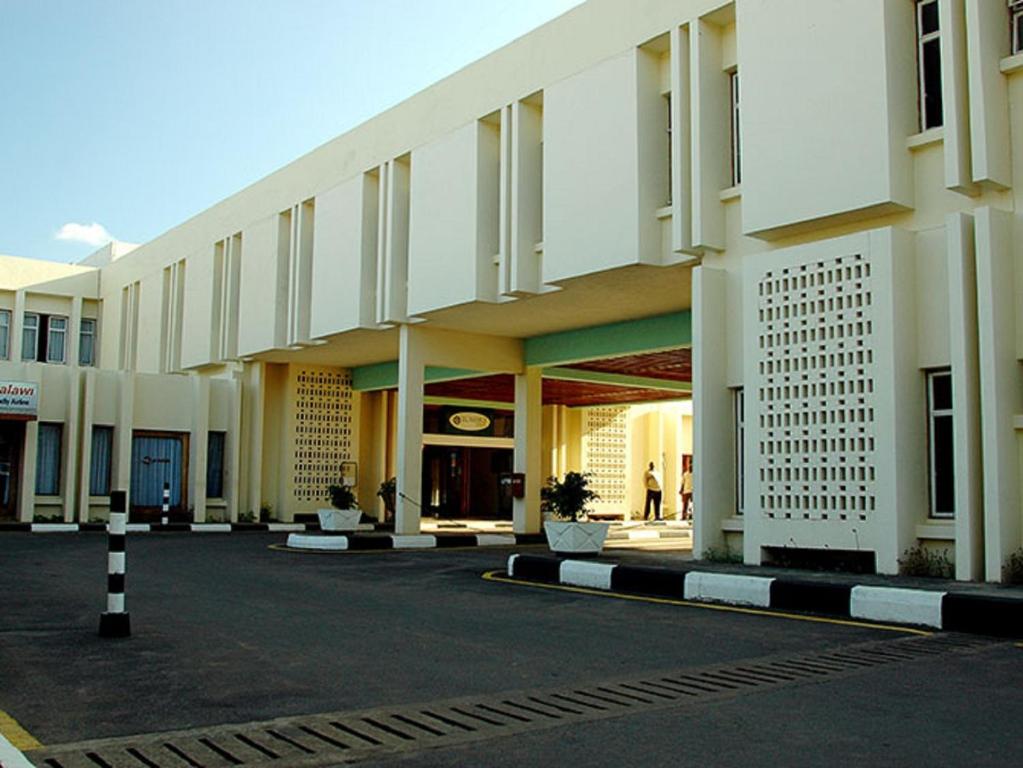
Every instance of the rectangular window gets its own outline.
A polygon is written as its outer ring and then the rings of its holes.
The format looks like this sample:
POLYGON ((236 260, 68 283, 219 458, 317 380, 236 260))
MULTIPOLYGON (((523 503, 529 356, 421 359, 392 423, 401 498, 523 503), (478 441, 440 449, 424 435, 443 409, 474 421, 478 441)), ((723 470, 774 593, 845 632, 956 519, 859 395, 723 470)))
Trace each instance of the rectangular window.
POLYGON ((67 328, 67 317, 52 316, 48 318, 45 361, 51 363, 65 363, 67 328))
POLYGON ((739 73, 735 71, 730 74, 730 104, 731 126, 731 181, 733 187, 741 184, 741 136, 740 111, 739 73))
POLYGON ((208 435, 207 476, 207 498, 223 498, 224 465, 226 433, 210 431, 208 435))
POLYGON ((60 492, 61 457, 62 425, 58 423, 39 423, 38 430, 36 476, 36 487, 35 494, 43 496, 58 496, 60 492))
POLYGON ((1009 5, 1011 28, 1011 49, 1014 54, 1023 52, 1023 0, 1010 0, 1009 5))
POLYGON ((926 130, 943 125, 943 111, 941 87, 942 80, 941 67, 941 50, 939 20, 939 0, 917 0, 916 7, 919 103, 920 119, 920 130, 926 130))
POLYGON ((745 482, 744 473, 744 460, 745 414, 744 389, 740 387, 733 390, 733 414, 735 447, 734 448, 734 471, 735 481, 734 494, 736 515, 744 515, 745 482))
POLYGON ((79 351, 79 364, 83 366, 91 366, 95 364, 96 319, 91 319, 83 318, 81 321, 79 351))
POLYGON ((8 359, 10 354, 10 336, 11 314, 10 310, 0 310, 0 359, 8 359))
POLYGON ((39 324, 40 318, 38 314, 27 312, 24 314, 22 336, 22 360, 27 361, 33 361, 37 359, 38 350, 39 324))
POLYGON ((953 421, 953 397, 951 373, 946 370, 927 373, 929 445, 930 513, 932 517, 946 518, 955 516, 954 428, 953 421))
POLYGON ((110 496, 113 438, 113 427, 107 426, 93 426, 92 431, 91 460, 89 482, 89 492, 91 496, 110 496))

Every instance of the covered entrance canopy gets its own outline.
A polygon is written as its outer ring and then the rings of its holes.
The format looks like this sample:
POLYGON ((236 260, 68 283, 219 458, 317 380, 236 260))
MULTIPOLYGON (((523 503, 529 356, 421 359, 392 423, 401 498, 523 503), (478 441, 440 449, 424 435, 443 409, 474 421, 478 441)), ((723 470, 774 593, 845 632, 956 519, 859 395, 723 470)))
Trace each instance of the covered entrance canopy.
MULTIPOLYGON (((363 391, 396 391, 399 402, 397 451, 406 452, 408 465, 414 463, 418 488, 407 506, 414 509, 415 523, 404 532, 418 531, 418 510, 430 506, 416 502, 427 489, 422 486, 422 444, 431 442, 421 430, 422 418, 408 424, 409 416, 431 406, 463 406, 468 408, 499 409, 514 413, 514 455, 513 470, 526 475, 526 495, 515 502, 515 530, 539 529, 539 487, 545 472, 541 461, 542 431, 549 432, 541 417, 541 406, 562 406, 570 408, 629 405, 689 399, 691 391, 691 339, 690 312, 684 311, 635 320, 555 333, 521 340, 520 362, 501 371, 431 365, 425 356, 420 379, 410 379, 410 397, 402 414, 399 362, 383 363, 353 369, 353 388, 363 391)), ((403 351, 410 348, 416 334, 431 334, 430 329, 404 329, 403 351)), ((449 359, 472 362, 473 355, 466 349, 457 350, 449 359)), ((478 351, 487 338, 468 334, 467 343, 478 351)), ((400 498, 398 528, 402 532, 400 498)))

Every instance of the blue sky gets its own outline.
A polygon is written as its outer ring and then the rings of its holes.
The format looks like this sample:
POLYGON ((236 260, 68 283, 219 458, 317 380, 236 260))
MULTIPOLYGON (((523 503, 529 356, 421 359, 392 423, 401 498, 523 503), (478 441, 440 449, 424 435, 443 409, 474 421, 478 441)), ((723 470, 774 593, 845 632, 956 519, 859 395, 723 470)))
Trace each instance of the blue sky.
POLYGON ((308 151, 441 78, 575 6, 577 0, 133 0, 0 0, 0 253, 66 262, 79 260, 93 251, 106 232, 121 241, 145 242, 308 151))

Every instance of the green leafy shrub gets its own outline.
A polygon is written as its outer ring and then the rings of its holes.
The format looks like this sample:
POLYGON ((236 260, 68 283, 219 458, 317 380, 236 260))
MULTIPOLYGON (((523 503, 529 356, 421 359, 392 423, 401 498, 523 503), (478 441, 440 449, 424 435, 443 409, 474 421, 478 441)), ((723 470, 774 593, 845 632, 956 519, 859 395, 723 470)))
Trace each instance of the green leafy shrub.
POLYGON ((743 557, 741 551, 733 550, 726 541, 721 547, 716 547, 712 546, 705 549, 702 554, 702 559, 711 562, 738 564, 743 563, 743 557))
POLYGON ((34 514, 33 519, 33 523, 64 523, 65 521, 63 515, 59 514, 48 515, 40 514, 34 514))
POLYGON ((1002 578, 1004 582, 1012 584, 1023 584, 1023 548, 1019 548, 1008 556, 1003 566, 1002 578))
POLYGON ((358 504, 352 487, 345 485, 330 485, 329 490, 332 506, 337 509, 345 510, 358 508, 358 504))
POLYGON ((947 549, 937 550, 928 549, 922 546, 915 546, 904 551, 903 557, 898 560, 900 574, 906 576, 948 579, 954 578, 955 568, 947 549))
POLYGON ((563 482, 552 476, 547 479, 545 486, 541 488, 541 511, 549 517, 576 522, 587 513, 587 504, 600 498, 598 494, 588 488, 590 473, 567 472, 563 482))

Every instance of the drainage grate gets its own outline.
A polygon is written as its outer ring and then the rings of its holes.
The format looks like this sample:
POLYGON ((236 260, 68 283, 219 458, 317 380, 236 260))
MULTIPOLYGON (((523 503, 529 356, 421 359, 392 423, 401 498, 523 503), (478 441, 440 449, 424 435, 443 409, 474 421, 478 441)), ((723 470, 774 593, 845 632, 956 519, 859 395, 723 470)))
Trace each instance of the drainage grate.
POLYGON ((419 751, 656 709, 698 704, 759 691, 858 674, 866 670, 947 654, 977 651, 992 647, 998 641, 966 635, 942 634, 847 646, 824 651, 762 658, 613 680, 598 684, 454 699, 420 705, 284 718, 262 723, 234 725, 84 742, 35 750, 28 755, 39 768, 231 768, 238 766, 271 765, 290 768, 309 768, 363 760, 387 753, 419 751))

